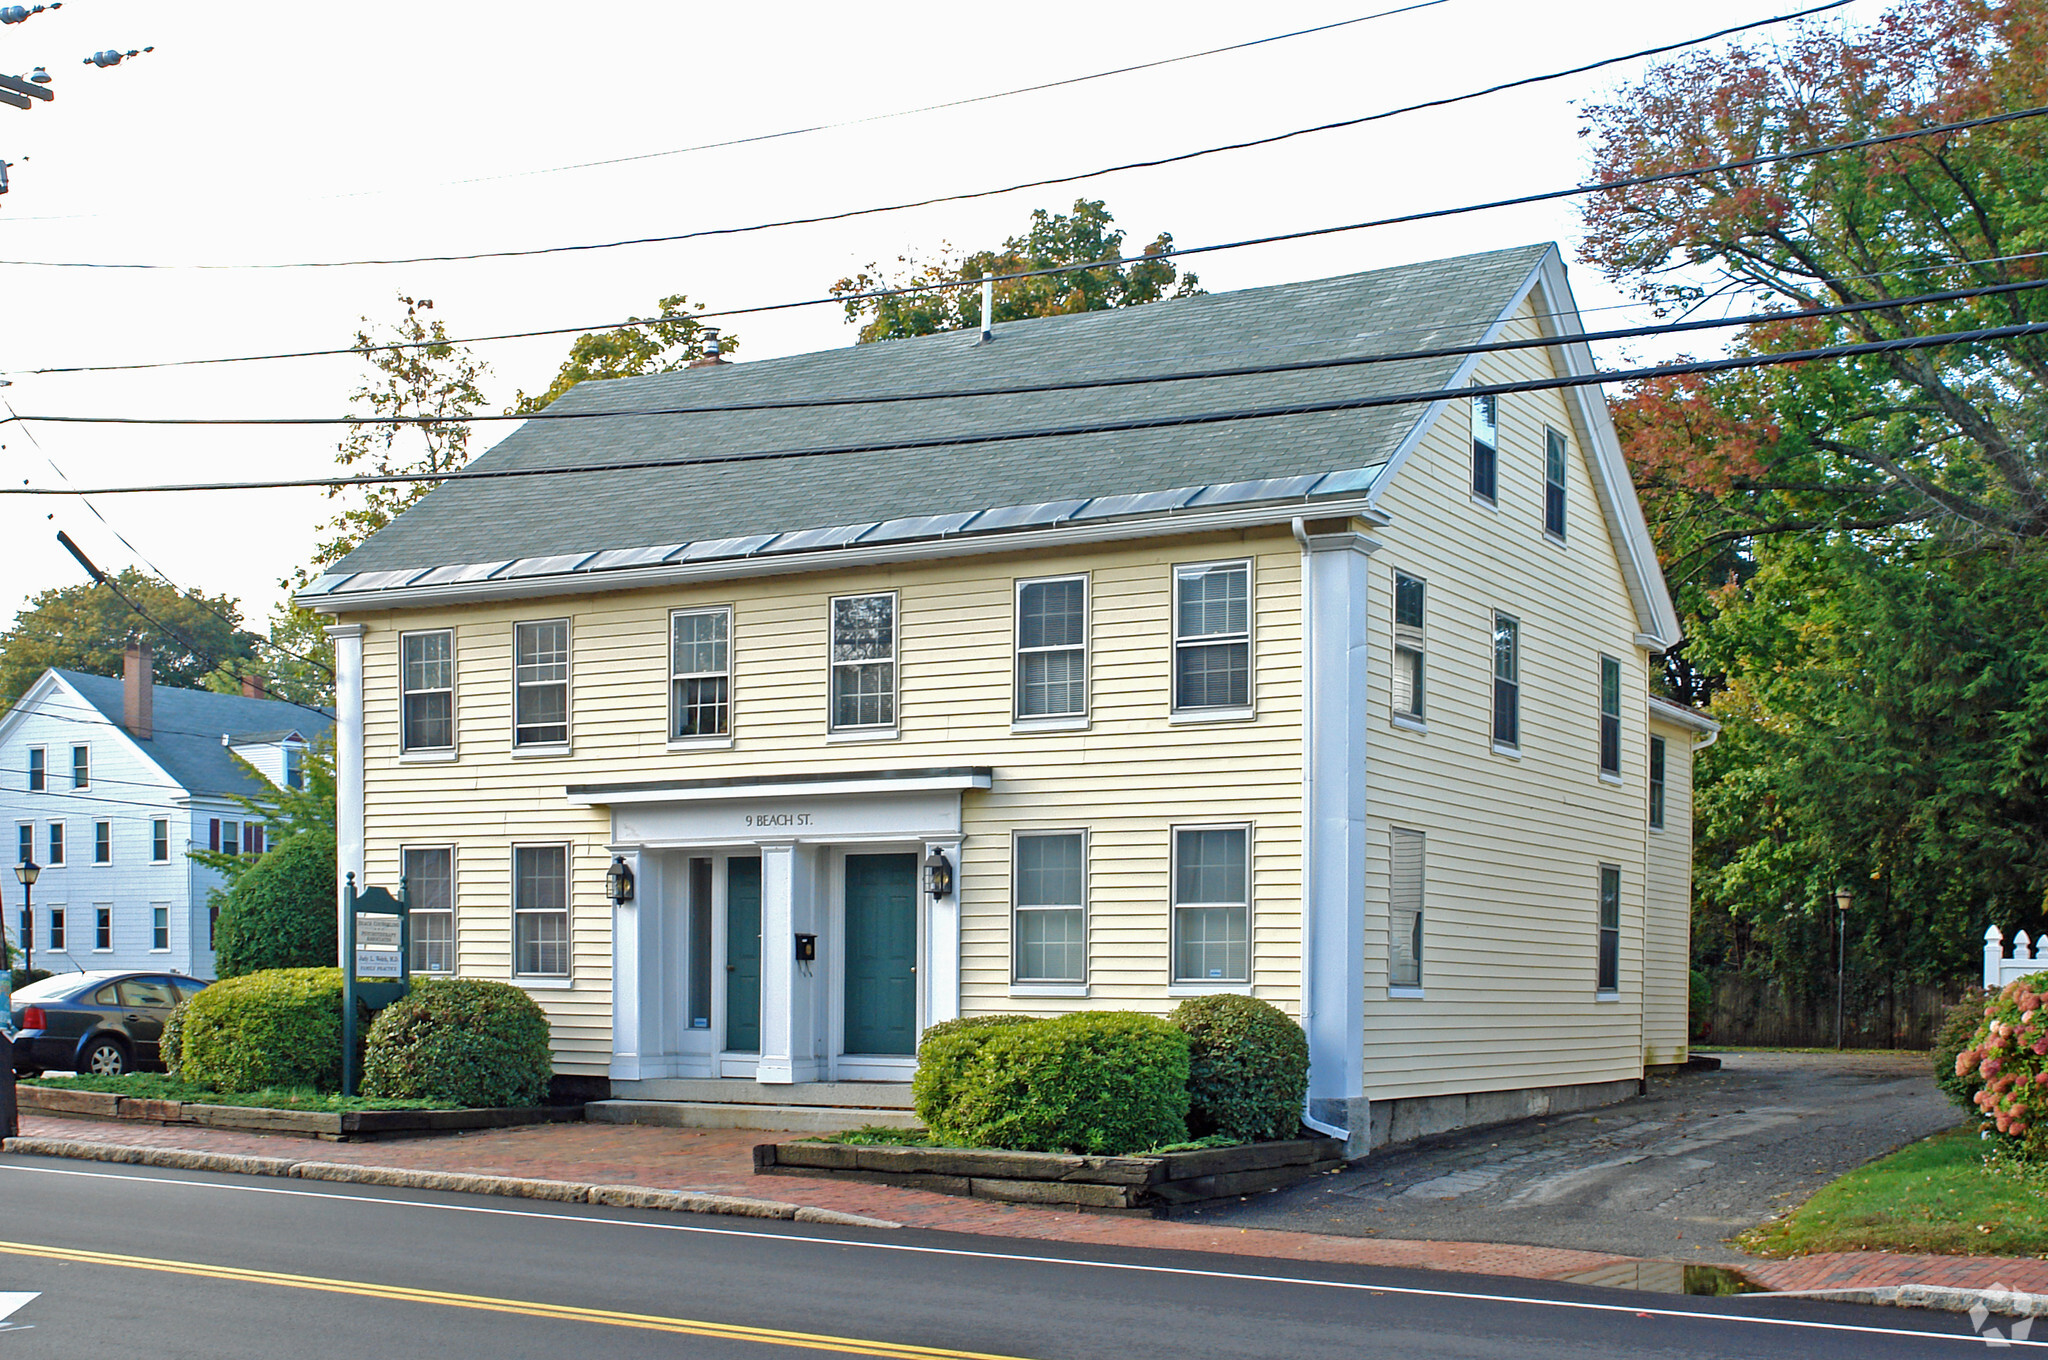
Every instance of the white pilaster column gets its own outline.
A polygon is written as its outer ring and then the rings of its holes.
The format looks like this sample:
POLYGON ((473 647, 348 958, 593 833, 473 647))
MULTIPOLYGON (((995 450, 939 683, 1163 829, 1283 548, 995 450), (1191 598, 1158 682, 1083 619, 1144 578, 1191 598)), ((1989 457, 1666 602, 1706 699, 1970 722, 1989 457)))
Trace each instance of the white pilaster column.
POLYGON ((1368 555, 1380 545, 1367 536, 1347 531, 1304 535, 1304 851, 1302 912, 1303 1016, 1311 1053, 1309 1113, 1320 1121, 1348 1129, 1353 1151, 1366 1151, 1371 1129, 1363 1075, 1368 654, 1368 555))
POLYGON ((922 866, 918 872, 917 894, 927 905, 922 996, 922 1028, 960 1016, 961 1010, 960 985, 960 952, 961 930, 960 895, 962 872, 960 839, 928 840, 923 848, 926 859, 936 850, 942 852, 955 867, 954 889, 943 898, 933 899, 924 889, 922 866))
POLYGON ((646 1060, 659 1054, 659 1015, 663 999, 660 976, 654 975, 661 957, 659 934, 661 880, 659 871, 651 860, 644 868, 637 850, 620 846, 613 851, 625 860, 635 877, 635 897, 631 902, 612 905, 613 979, 612 1080, 637 1080, 660 1074, 652 1070, 646 1060))
POLYGON ((345 939, 345 885, 347 874, 354 873, 358 886, 367 886, 363 868, 365 847, 364 737, 362 641, 367 626, 358 623, 330 625, 323 630, 333 642, 335 655, 336 742, 335 765, 337 811, 337 965, 341 939, 345 939))
POLYGON ((756 1071, 757 1083, 782 1084, 819 1080, 824 1075, 820 1034, 822 983, 820 975, 830 943, 821 938, 818 964, 798 966, 794 956, 794 935, 799 932, 819 935, 816 887, 818 848, 787 842, 762 842, 761 1048, 756 1071))

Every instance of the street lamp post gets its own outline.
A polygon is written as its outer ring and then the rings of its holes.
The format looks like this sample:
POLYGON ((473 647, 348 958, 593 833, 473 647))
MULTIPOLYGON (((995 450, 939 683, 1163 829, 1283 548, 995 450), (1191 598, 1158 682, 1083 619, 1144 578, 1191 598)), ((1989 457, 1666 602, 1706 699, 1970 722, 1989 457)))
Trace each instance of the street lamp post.
POLYGON ((1837 1004, 1836 1028, 1837 1051, 1844 1049, 1844 991, 1847 917, 1853 902, 1853 893, 1850 887, 1845 883, 1838 886, 1835 893, 1835 903, 1837 907, 1838 931, 1837 1004))
POLYGON ((32 970, 32 940, 33 928, 32 889, 42 870, 30 857, 16 866, 14 872, 23 889, 23 917, 26 927, 22 932, 21 944, 24 971, 32 970))

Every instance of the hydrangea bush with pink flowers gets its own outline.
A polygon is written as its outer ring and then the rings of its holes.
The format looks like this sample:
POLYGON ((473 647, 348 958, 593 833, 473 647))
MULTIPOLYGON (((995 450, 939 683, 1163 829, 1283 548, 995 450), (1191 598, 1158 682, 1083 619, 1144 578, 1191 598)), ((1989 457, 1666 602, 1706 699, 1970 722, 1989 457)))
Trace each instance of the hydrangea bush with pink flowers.
POLYGON ((2010 983, 1984 1003, 1984 1019, 1967 1047, 1957 1056, 1955 1070, 1959 1078, 1975 1074, 1984 1084, 1973 1101, 1998 1134, 2010 1140, 2014 1150, 2029 1158, 2048 1160, 2048 973, 2037 973, 2010 983))

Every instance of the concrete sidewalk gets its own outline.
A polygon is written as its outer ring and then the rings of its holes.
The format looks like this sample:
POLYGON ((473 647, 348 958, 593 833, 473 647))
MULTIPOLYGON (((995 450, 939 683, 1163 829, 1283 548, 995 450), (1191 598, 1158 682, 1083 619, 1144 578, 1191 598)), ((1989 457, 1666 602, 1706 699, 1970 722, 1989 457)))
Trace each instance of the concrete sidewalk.
MULTIPOLYGON (((752 1174, 752 1145, 776 1136, 751 1131, 674 1129, 627 1125, 563 1124, 359 1143, 330 1143, 274 1135, 25 1116, 22 1137, 175 1153, 198 1153, 361 1168, 366 1179, 373 1168, 670 1191, 784 1202, 781 1217, 824 1218, 848 1215, 904 1226, 1006 1238, 1209 1252, 1256 1257, 1602 1283, 1671 1274, 1635 1268, 1639 1259, 1612 1253, 1485 1242, 1399 1240, 1059 1212, 871 1184, 752 1174)), ((1839 1253, 1781 1261, 1746 1261, 1742 1272, 1771 1290, 1965 1310, 1987 1291, 2018 1291, 2025 1296, 1993 1311, 2048 1314, 2048 1260, 1839 1253)), ((721 1208, 707 1201, 710 1211, 751 1212, 743 1207, 721 1208)))

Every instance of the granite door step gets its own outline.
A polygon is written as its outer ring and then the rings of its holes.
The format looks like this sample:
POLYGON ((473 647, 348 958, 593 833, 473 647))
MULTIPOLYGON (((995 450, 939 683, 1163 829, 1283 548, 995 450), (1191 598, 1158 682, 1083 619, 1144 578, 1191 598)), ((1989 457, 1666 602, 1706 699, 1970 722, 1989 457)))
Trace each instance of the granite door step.
POLYGON ((21 1111, 81 1119, 206 1127, 306 1137, 330 1141, 351 1141, 396 1134, 415 1135, 583 1120, 583 1106, 329 1112, 203 1104, 122 1096, 114 1093, 45 1087, 22 1083, 16 1089, 21 1111))
POLYGON ((1082 1212, 1165 1218, 1175 1209, 1277 1189, 1344 1166, 1344 1141, 1312 1137, 1195 1151, 1116 1157, 922 1147, 875 1146, 806 1141, 755 1146, 754 1172, 875 1182, 928 1191, 1082 1212))

